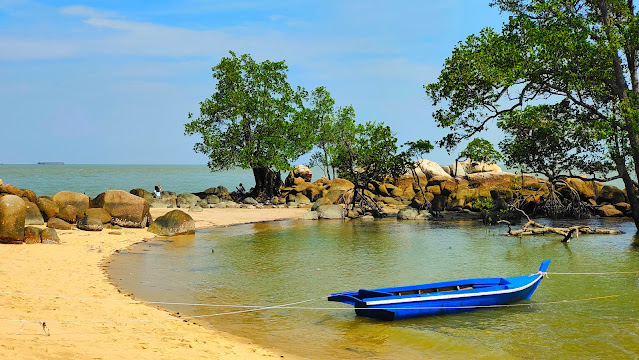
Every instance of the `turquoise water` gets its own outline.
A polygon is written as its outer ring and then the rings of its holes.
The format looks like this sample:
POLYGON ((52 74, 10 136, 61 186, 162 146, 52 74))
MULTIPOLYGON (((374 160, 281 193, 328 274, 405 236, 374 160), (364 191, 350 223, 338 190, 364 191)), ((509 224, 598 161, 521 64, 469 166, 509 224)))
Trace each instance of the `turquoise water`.
POLYGON ((117 189, 128 191, 134 188, 143 188, 152 192, 155 185, 161 184, 164 190, 174 191, 178 193, 189 192, 199 192, 211 187, 222 185, 232 191, 239 183, 243 183, 247 190, 254 185, 252 170, 235 170, 212 173, 206 165, 0 165, 0 178, 5 183, 35 191, 38 196, 43 195, 51 196, 60 191, 65 190, 85 193, 93 197, 106 190, 117 189))
POLYGON ((639 354, 639 274, 597 275, 552 275, 543 281, 527 306, 478 310, 461 314, 388 322, 356 317, 351 307, 326 301, 325 297, 332 292, 440 281, 471 277, 514 276, 536 272, 542 260, 552 259, 549 272, 602 272, 639 270, 639 251, 630 246, 635 229, 632 223, 615 220, 589 220, 587 224, 626 231, 624 235, 583 235, 568 244, 560 243, 560 236, 513 238, 500 236, 504 228, 482 226, 469 222, 419 222, 377 221, 325 221, 315 222, 293 221, 246 225, 198 231, 195 236, 138 244, 125 253, 113 256, 110 273, 115 282, 141 299, 206 304, 276 305, 312 299, 312 301, 298 305, 307 309, 274 309, 258 312, 218 315, 236 309, 173 305, 166 307, 185 315, 196 315, 218 328, 262 344, 313 359, 465 359, 474 358, 573 359, 604 359, 637 358, 639 354), (571 301, 618 294, 615 298, 586 301, 571 301))

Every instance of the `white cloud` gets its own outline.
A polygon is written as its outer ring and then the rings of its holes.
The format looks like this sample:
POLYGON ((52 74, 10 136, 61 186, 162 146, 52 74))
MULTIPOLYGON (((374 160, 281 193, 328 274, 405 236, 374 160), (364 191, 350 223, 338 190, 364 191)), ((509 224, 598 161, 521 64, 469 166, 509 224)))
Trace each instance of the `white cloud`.
POLYGON ((69 7, 64 7, 60 9, 60 13, 64 15, 68 15, 85 17, 96 18, 107 18, 116 17, 118 14, 115 12, 110 11, 106 11, 84 6, 67 6, 69 7))

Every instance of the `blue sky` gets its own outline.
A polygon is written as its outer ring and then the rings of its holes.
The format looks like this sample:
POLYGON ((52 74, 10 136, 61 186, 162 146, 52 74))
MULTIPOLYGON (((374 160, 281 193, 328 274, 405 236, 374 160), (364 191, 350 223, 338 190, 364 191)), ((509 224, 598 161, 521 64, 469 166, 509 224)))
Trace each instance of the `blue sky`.
MULTIPOLYGON (((249 53, 257 60, 285 60, 289 67, 289 82, 310 89, 325 85, 339 105, 354 105, 358 121, 378 121, 390 125, 401 142, 422 138, 434 141, 446 134, 436 126, 431 116, 433 110, 421 86, 435 80, 445 59, 458 41, 486 26, 499 27, 504 19, 497 10, 488 6, 489 0, 353 1, 86 1, 81 2, 0 0, 0 113, 1 119, 0 163, 35 163, 39 161, 63 161, 68 163, 121 164, 204 164, 207 158, 192 151, 196 138, 182 135, 188 112, 199 113, 198 103, 213 94, 214 86, 210 68, 231 50, 237 53, 249 53)), ((441 163, 451 163, 455 157, 437 149, 428 157, 441 163)), ((487 134, 487 138, 497 140, 498 134, 487 134)))

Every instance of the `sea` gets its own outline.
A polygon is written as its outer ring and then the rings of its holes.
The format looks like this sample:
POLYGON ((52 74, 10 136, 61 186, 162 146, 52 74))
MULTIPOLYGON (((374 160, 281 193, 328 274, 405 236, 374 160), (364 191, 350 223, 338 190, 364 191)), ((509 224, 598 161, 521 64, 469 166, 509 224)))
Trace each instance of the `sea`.
POLYGON ((0 178, 3 183, 14 185, 20 188, 33 190, 37 195, 51 196, 62 190, 84 193, 93 198, 106 190, 115 189, 129 191, 135 188, 142 188, 152 192, 155 185, 161 185, 164 190, 180 193, 191 192, 199 192, 211 187, 224 186, 233 191, 240 182, 248 190, 255 184, 252 171, 248 169, 236 169, 224 171, 213 172, 205 165, 100 165, 78 164, 48 165, 12 165, 2 164, 0 168, 0 178))

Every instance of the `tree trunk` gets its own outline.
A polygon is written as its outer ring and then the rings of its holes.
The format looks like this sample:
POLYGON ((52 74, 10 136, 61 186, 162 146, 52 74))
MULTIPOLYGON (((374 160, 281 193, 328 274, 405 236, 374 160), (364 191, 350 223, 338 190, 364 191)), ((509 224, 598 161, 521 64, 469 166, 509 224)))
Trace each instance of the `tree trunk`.
POLYGON ((634 184, 627 170, 626 165, 623 159, 619 158, 615 158, 614 160, 617 170, 619 174, 622 178, 626 189, 626 193, 631 207, 631 215, 637 228, 639 229, 639 201, 637 198, 637 194, 634 187, 634 184))
POLYGON ((260 167, 256 168, 252 168, 256 185, 251 195, 256 198, 264 200, 269 200, 280 193, 280 188, 282 184, 281 176, 279 172, 275 172, 268 168, 264 167, 260 167))

